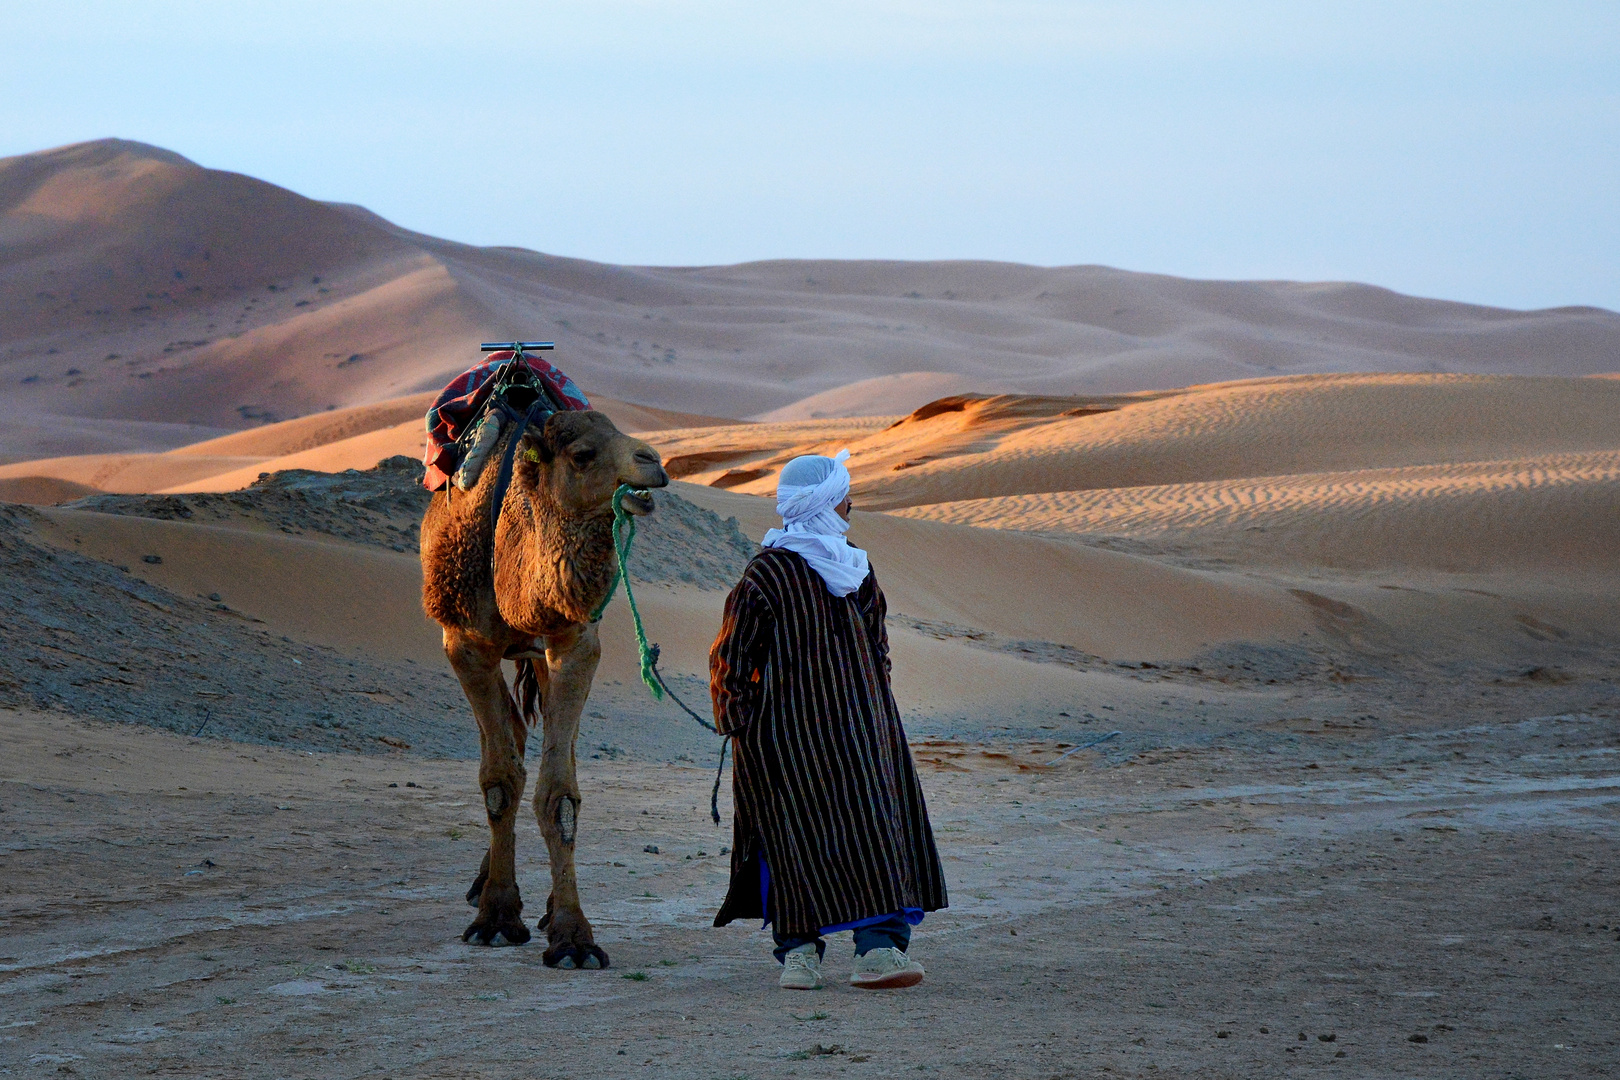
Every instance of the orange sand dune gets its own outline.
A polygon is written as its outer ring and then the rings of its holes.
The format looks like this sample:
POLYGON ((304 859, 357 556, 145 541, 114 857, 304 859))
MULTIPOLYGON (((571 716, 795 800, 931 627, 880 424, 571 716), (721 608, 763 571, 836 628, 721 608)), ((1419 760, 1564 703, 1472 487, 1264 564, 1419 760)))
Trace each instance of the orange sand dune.
MULTIPOLYGON (((1079 398, 1017 396, 943 399, 895 423, 867 418, 658 433, 654 438, 688 480, 747 494, 769 494, 781 464, 796 454, 850 448, 856 505, 916 519, 1059 536, 1120 537, 1250 565, 1298 564, 1360 570, 1613 572, 1620 549, 1620 390, 1615 380, 1436 375, 1321 375, 1259 380, 1122 396, 1079 398)), ((1034 569, 1017 596, 1028 597, 1042 575, 1034 569)))
POLYGON ((948 396, 966 394, 983 395, 1007 392, 1009 388, 999 378, 949 372, 915 371, 872 377, 828 390, 752 417, 761 422, 786 422, 841 417, 881 416, 910 412, 932 401, 948 396))
POLYGON ((381 401, 375 404, 318 413, 243 431, 177 448, 175 455, 202 455, 274 458, 309 450, 412 421, 420 423, 437 394, 429 392, 381 401))
POLYGON ((30 461, 0 466, 0 481, 61 481, 99 492, 151 492, 230 471, 251 467, 263 459, 256 457, 161 454, 102 454, 30 461))
MULTIPOLYGON (((1620 448, 1620 387, 1606 380, 1430 375, 1324 375, 1250 381, 1114 397, 1068 398, 1003 397, 941 401, 864 438, 830 420, 811 428, 783 430, 805 438, 787 446, 760 425, 740 437, 725 429, 714 429, 715 454, 751 441, 756 452, 729 457, 687 477, 696 482, 724 482, 742 492, 768 493, 780 464, 799 452, 828 452, 837 444, 850 447, 855 498, 862 507, 880 509, 1035 493, 1146 486, 1364 468, 1392 468, 1620 448)), ((707 448, 704 432, 670 432, 668 450, 700 462, 707 448)))
POLYGON ((1063 395, 1129 392, 1219 380, 1329 371, 1432 371, 1580 375, 1612 370, 1620 345, 1620 314, 1589 308, 1512 311, 1416 298, 1356 284, 1194 281, 1093 266, 1045 268, 986 262, 781 261, 717 267, 620 267, 508 248, 478 248, 411 233, 357 207, 317 202, 248 177, 206 169, 170 152, 132 142, 106 140, 0 160, 0 368, 8 412, 201 424, 228 429, 437 389, 474 359, 480 338, 553 337, 559 363, 582 384, 613 398, 679 411, 736 416, 906 412, 929 387, 1063 395))
MULTIPOLYGON (((54 504, 97 492, 133 493, 235 490, 253 483, 261 473, 295 468, 329 472, 370 468, 382 459, 401 454, 420 459, 424 448, 424 414, 435 393, 388 400, 375 405, 318 414, 212 439, 164 453, 84 455, 0 465, 0 500, 54 504)), ((732 421, 648 408, 596 397, 592 403, 625 430, 638 431, 679 425, 683 430, 702 423, 734 425, 732 421)))
POLYGON ((100 493, 100 489, 54 477, 25 476, 0 479, 0 502, 40 505, 54 505, 71 501, 87 496, 100 493))
POLYGON ((1122 536, 1210 548, 1218 543, 1242 544, 1248 561, 1296 560, 1348 569, 1426 568, 1468 572, 1498 569, 1613 573, 1620 568, 1620 450, 1499 461, 1305 474, 1230 481, 1033 494, 916 506, 892 512, 905 517, 1035 532, 1122 536))
POLYGON ((418 418, 390 427, 340 440, 330 444, 278 457, 262 459, 252 464, 198 478, 184 480, 157 490, 171 493, 236 490, 248 486, 262 475, 289 469, 304 469, 320 472, 340 472, 346 469, 367 469, 384 459, 400 454, 420 460, 424 451, 425 437, 422 420, 418 418))
MULTIPOLYGON (((892 611, 923 619, 975 627, 1014 638, 1053 641, 1099 655, 1186 656, 1215 641, 1291 638, 1307 626, 1306 613, 1280 590, 1232 575, 1207 574, 1168 566, 1133 556, 1032 537, 856 512, 849 538, 868 551, 888 594, 892 611), (1163 618, 1163 611, 1177 611, 1173 620, 1163 618)), ((757 540, 778 522, 772 501, 678 482, 673 491, 723 516, 736 517, 747 535, 757 540)))

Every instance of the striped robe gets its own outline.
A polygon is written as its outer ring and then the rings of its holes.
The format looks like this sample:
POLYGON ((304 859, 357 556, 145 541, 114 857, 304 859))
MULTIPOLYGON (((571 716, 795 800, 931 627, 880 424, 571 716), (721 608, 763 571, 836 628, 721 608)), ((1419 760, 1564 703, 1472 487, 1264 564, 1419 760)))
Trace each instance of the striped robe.
POLYGON ((723 626, 710 654, 711 689, 718 729, 733 736, 735 813, 730 890, 714 922, 718 927, 738 918, 769 917, 780 935, 814 936, 820 929, 907 909, 937 910, 947 905, 946 890, 923 796, 890 688, 886 602, 873 573, 850 597, 835 597, 803 557, 784 549, 765 549, 753 558, 726 602, 723 626), (760 854, 769 866, 769 913, 761 905, 760 854))

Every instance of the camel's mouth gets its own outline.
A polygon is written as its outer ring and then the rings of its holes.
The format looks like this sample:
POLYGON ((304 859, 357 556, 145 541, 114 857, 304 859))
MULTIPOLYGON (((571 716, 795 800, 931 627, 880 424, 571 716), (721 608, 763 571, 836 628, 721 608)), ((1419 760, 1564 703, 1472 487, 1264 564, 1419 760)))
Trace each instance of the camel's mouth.
POLYGON ((635 516, 644 516, 652 514, 655 510, 655 505, 650 493, 644 489, 629 489, 620 498, 620 505, 626 513, 635 516))

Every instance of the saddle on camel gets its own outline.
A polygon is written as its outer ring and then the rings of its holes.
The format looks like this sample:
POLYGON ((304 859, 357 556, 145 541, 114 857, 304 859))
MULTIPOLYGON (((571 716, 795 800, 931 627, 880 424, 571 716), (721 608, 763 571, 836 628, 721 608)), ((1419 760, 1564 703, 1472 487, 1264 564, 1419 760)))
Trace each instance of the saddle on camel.
POLYGON ((669 483, 659 455, 649 444, 621 433, 562 372, 529 351, 554 347, 548 341, 483 344, 489 358, 451 382, 427 414, 426 486, 434 492, 421 528, 424 610, 442 626, 444 650, 472 708, 481 735, 479 780, 490 829, 490 844, 466 898, 478 913, 462 935, 465 942, 522 944, 530 939, 515 873, 514 824, 526 783, 525 750, 531 727, 541 726, 541 755, 533 807, 550 859, 552 889, 539 927, 547 932, 546 965, 567 968, 606 968, 610 959, 596 944, 578 894, 574 856, 581 797, 576 778, 574 744, 600 653, 597 621, 616 583, 612 528, 616 509, 639 517, 655 510, 649 491, 669 483), (515 698, 502 671, 506 659, 516 662, 515 698))

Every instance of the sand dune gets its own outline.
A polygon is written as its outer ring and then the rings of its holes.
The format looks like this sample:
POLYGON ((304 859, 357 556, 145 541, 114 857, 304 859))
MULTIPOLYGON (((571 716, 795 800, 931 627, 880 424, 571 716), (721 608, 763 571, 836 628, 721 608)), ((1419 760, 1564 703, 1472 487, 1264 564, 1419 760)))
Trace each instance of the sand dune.
POLYGON ((176 455, 202 455, 274 458, 326 446, 347 439, 414 421, 420 424, 437 394, 423 393, 381 401, 375 404, 319 413, 251 429, 177 448, 176 455))
POLYGON ((1615 568, 1620 537, 1620 392, 1613 380, 1417 375, 1332 375, 1263 380, 1109 397, 1002 397, 943 399, 899 420, 834 420, 657 433, 653 438, 687 480, 747 494, 770 493, 781 464, 796 454, 850 448, 857 505, 915 519, 1063 536, 1123 538, 1244 563, 1394 570, 1604 572, 1615 568))
MULTIPOLYGON (((1019 639, 1031 638, 1060 643, 1100 656, 1187 656, 1220 641, 1289 639, 1307 627, 1306 610, 1278 590, 1230 576, 1187 571, 1129 555, 1007 533, 906 520, 884 514, 856 513, 849 536, 868 550, 884 584, 892 611, 927 620, 975 627, 1019 639), (1161 617, 1170 609, 1179 613, 1174 621, 1161 617)), ((778 523, 771 501, 682 483, 673 488, 683 497, 719 514, 736 517, 754 540, 778 523)))
MULTIPOLYGON (((421 394, 386 400, 375 405, 326 412, 206 440, 163 453, 77 455, 0 465, 0 500, 50 505, 98 492, 119 493, 225 491, 246 487, 264 473, 296 468, 330 472, 370 468, 381 460, 400 454, 420 460, 424 447, 423 415, 436 394, 421 394)), ((733 423, 693 414, 669 412, 596 397, 592 403, 626 431, 645 431, 675 426, 690 430, 696 424, 733 423)))
POLYGON ((0 160, 0 379, 12 414, 46 413, 236 428, 433 390, 471 362, 477 340, 518 335, 556 337, 559 361, 583 386, 614 399, 709 415, 900 413, 948 389, 1063 395, 1114 393, 1277 374, 1340 371, 1436 371, 1576 375, 1612 370, 1620 345, 1620 314, 1585 307, 1519 312, 1407 297, 1361 284, 1195 281, 1095 267, 1044 268, 983 262, 784 261, 700 268, 619 267, 507 248, 475 248, 411 233, 357 207, 316 202, 248 177, 201 168, 178 155, 136 143, 107 140, 0 160))
POLYGON ((140 578, 188 598, 222 594, 230 608, 305 640, 366 651, 369 655, 441 663, 437 631, 420 612, 420 566, 415 556, 366 546, 215 525, 53 509, 45 512, 55 527, 45 535, 60 545, 103 561, 131 567, 140 578), (163 560, 155 564, 143 561, 151 555, 163 560))
POLYGON ((161 453, 88 455, 24 462, 0 467, 0 481, 57 480, 99 492, 149 492, 227 472, 251 467, 264 459, 256 457, 161 453))
POLYGON ((1248 561, 1284 559, 1349 569, 1435 569, 1459 572, 1498 570, 1613 573, 1620 565, 1620 450, 1500 461, 1317 473, 1259 479, 1046 493, 933 504, 895 510, 899 516, 1034 532, 1122 536, 1195 544, 1201 549, 1241 543, 1248 561))
POLYGON ((39 505, 55 505, 99 493, 100 489, 54 477, 30 476, 0 479, 0 502, 39 505))
POLYGON ((112 453, 158 453, 228 434, 228 430, 197 425, 122 420, 102 417, 93 418, 23 411, 0 419, 0 464, 70 455, 112 453))
POLYGON ((750 418, 762 422, 786 422, 837 417, 856 417, 908 413, 934 400, 953 395, 1003 393, 1009 388, 994 376, 944 372, 916 371, 863 379, 819 393, 750 418))
POLYGON ((770 491, 779 465, 797 453, 824 452, 836 443, 850 447, 855 496, 863 507, 878 509, 1036 492, 1118 488, 1361 468, 1390 468, 1620 448, 1620 388, 1603 380, 1417 375, 1325 375, 1251 381, 1124 396, 1082 398, 1009 396, 941 401, 898 421, 840 422, 660 433, 658 445, 699 464, 705 451, 717 457, 711 467, 687 475, 693 481, 713 483, 733 474, 727 485, 751 494, 770 491))
MULTIPOLYGON (((1062 664, 1036 663, 1015 650, 996 651, 964 635, 970 626, 1017 641, 1037 637, 1095 656, 1155 660, 1194 656, 1227 642, 1296 642, 1313 628, 1308 607, 1281 589, 1227 575, 1178 570, 1129 556, 1013 534, 862 514, 855 529, 880 566, 891 598, 898 689, 911 712, 1021 709, 1033 702, 1071 701, 1095 676, 1062 664), (1038 567, 1048 585, 1043 605, 1018 600, 1019 583, 1038 567), (983 567, 971 582, 928 572, 941 562, 983 567), (1186 616, 1170 622, 1153 614, 1162 605, 1186 616)), ((58 508, 45 511, 38 538, 67 551, 124 567, 129 575, 276 636, 382 662, 410 661, 433 673, 442 669, 437 628, 422 616, 419 597, 420 569, 415 555, 296 528, 281 529, 252 515, 167 520, 58 508)), ((651 584, 638 570, 638 598, 649 633, 664 646, 664 671, 700 677, 706 670, 708 645, 718 627, 724 590, 677 584, 651 584)), ((608 686, 618 682, 640 701, 634 636, 623 598, 609 607, 603 623, 603 699, 618 700, 608 686)), ((760 500, 679 484, 676 493, 692 496, 719 512, 742 511, 756 536, 765 522, 756 514, 760 500)))

